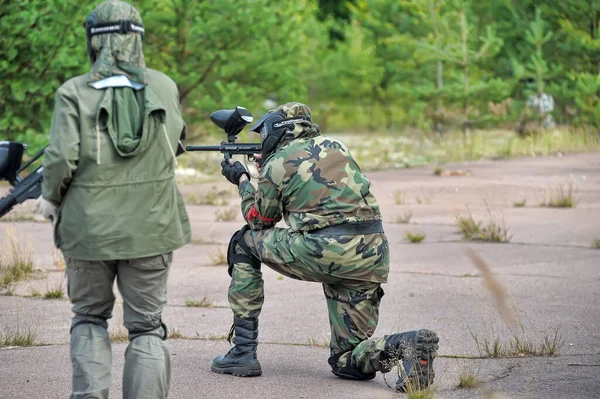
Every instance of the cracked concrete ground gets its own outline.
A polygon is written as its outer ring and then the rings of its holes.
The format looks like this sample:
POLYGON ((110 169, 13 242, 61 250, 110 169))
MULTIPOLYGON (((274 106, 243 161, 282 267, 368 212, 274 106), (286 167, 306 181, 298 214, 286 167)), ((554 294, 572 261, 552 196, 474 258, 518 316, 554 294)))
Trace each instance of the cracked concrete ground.
MULTIPOLYGON (((440 356, 436 361, 436 398, 482 398, 496 392, 507 398, 600 398, 600 250, 591 248, 593 239, 600 239, 600 154, 545 158, 479 162, 443 166, 445 170, 470 170, 470 176, 435 177, 431 168, 369 172, 373 190, 380 203, 392 253, 391 269, 376 335, 418 328, 431 328, 440 334, 440 356), (508 228, 512 240, 506 244, 468 243, 489 265, 499 283, 507 290, 509 307, 520 323, 511 330, 499 315, 481 273, 470 261, 456 226, 455 215, 469 210, 477 220, 488 221, 491 217, 508 228), (556 330, 563 345, 556 356, 534 357, 512 352, 513 335, 533 346, 553 337, 556 330), (571 183, 576 191, 577 207, 563 209, 538 206, 553 188, 571 183), (476 374, 484 384, 472 389, 457 389, 460 373, 476 374), (482 343, 486 340, 507 345, 500 353, 510 358, 487 358, 482 343), (427 235, 421 244, 410 244, 403 238, 407 232, 427 235), (409 224, 393 223, 407 212, 413 213, 409 224), (525 207, 513 206, 525 199, 525 207), (473 338, 480 340, 479 350, 473 338)), ((332 375, 327 364, 328 350, 321 346, 329 339, 326 306, 320 285, 283 278, 264 268, 266 302, 261 316, 259 356, 265 372, 262 378, 242 379, 210 373, 209 361, 229 348, 223 338, 232 323, 226 295, 229 279, 225 266, 212 264, 220 251, 224 252, 231 234, 241 226, 241 217, 229 222, 216 222, 216 213, 239 207, 234 190, 221 181, 203 184, 187 184, 181 187, 183 194, 201 194, 213 189, 229 191, 228 206, 188 206, 196 244, 177 250, 169 282, 169 301, 164 317, 169 326, 190 339, 168 340, 173 354, 173 379, 171 398, 373 398, 406 397, 389 390, 382 376, 365 383, 342 381, 332 375), (185 307, 185 301, 206 298, 214 305, 211 309, 185 307)), ((37 332, 37 341, 48 346, 0 349, 0 398, 49 398, 69 396, 70 366, 68 351, 70 312, 69 301, 28 298, 35 289, 42 292, 64 282, 64 274, 53 265, 51 230, 49 223, 23 222, 0 223, 0 241, 5 241, 4 228, 12 224, 23 239, 33 242, 37 266, 46 271, 43 278, 20 282, 13 296, 0 296, 0 330, 8 331, 33 325, 37 332)), ((113 397, 120 397, 120 375, 125 344, 114 345, 113 397)), ((110 331, 122 320, 118 302, 110 331)), ((31 203, 14 210, 14 215, 28 215, 31 203)), ((392 372, 385 378, 393 385, 392 372)))

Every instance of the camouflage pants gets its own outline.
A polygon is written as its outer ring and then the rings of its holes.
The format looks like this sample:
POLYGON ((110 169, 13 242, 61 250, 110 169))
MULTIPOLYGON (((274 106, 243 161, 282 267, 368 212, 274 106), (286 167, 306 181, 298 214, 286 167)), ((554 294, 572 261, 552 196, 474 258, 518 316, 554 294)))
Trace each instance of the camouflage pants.
MULTIPOLYGON (((246 231, 243 238, 246 244, 261 262, 277 272, 294 279, 322 283, 327 303, 331 330, 330 351, 330 366, 345 366, 348 357, 352 355, 352 365, 361 372, 368 373, 380 370, 380 359, 386 339, 370 340, 378 324, 380 300, 384 293, 380 283, 386 282, 389 266, 387 240, 383 234, 375 234, 366 241, 365 236, 327 237, 291 232, 287 229, 273 228, 259 231, 246 231)), ((235 316, 246 318, 257 318, 261 312, 264 296, 262 272, 249 264, 240 262, 234 264, 232 278, 229 289, 229 301, 235 316)), ((236 246, 236 253, 244 253, 240 247, 236 246)))

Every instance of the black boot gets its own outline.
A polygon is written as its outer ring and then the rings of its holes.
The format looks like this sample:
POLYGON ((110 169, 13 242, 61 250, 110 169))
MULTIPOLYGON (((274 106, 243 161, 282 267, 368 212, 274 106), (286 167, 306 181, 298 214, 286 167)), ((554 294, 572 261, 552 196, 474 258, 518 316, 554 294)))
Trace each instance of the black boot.
POLYGON ((392 335, 387 338, 383 358, 387 360, 395 358, 401 359, 404 370, 400 375, 396 383, 396 390, 406 392, 409 386, 418 389, 424 389, 428 387, 432 384, 434 379, 433 362, 437 352, 439 339, 435 332, 426 329, 422 329, 392 335))
POLYGON ((262 373, 261 366, 257 358, 258 330, 258 319, 246 319, 235 316, 233 329, 235 333, 233 340, 235 346, 224 356, 218 356, 213 360, 211 368, 213 372, 224 374, 231 374, 242 377, 260 376, 262 373))
POLYGON ((329 360, 330 365, 332 368, 332 373, 340 378, 354 380, 370 380, 376 377, 376 372, 366 374, 361 372, 353 367, 351 363, 352 355, 348 356, 346 363, 343 367, 337 367, 336 363, 339 358, 341 354, 340 355, 332 357, 329 360))

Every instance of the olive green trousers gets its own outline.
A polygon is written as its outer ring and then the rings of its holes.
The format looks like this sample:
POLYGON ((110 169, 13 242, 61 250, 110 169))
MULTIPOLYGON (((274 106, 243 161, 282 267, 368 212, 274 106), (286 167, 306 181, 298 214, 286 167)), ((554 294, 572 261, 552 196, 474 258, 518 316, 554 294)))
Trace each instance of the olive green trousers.
POLYGON ((111 318, 115 301, 113 289, 115 279, 123 301, 123 312, 124 326, 128 330, 129 344, 126 350, 123 377, 123 398, 167 398, 169 389, 171 371, 170 354, 164 342, 167 331, 161 320, 161 315, 167 300, 167 280, 172 258, 172 253, 131 260, 97 261, 78 260, 66 257, 68 286, 68 293, 74 315, 71 327, 70 352, 73 372, 71 399, 108 398, 111 381, 112 351, 107 320, 111 318))

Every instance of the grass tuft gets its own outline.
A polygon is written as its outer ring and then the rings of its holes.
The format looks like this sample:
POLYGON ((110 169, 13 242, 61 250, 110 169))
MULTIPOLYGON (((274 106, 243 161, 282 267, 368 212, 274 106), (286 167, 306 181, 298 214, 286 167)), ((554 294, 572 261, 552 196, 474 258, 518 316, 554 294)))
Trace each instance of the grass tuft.
POLYGON ((236 220, 236 218, 238 211, 235 209, 228 209, 216 213, 216 221, 219 222, 223 222, 232 221, 236 220))
POLYGON ((197 307, 208 308, 212 308, 214 307, 214 303, 209 299, 206 297, 204 297, 200 300, 190 300, 186 299, 185 302, 186 307, 197 307))
POLYGON ((123 327, 119 327, 117 331, 114 331, 109 334, 109 338, 111 343, 124 343, 129 341, 128 333, 123 327))
POLYGON ((462 372, 459 376, 459 381, 457 387, 460 388, 472 388, 477 387, 480 383, 479 377, 475 374, 470 372, 462 372))
POLYGON ((600 239, 594 239, 592 242, 592 247, 598 249, 600 249, 600 239))
POLYGON ((180 331, 176 329, 172 329, 169 333, 168 335, 168 339, 184 339, 185 337, 180 331))
POLYGON ((513 333, 511 337, 504 341, 497 337, 491 339, 485 338, 481 339, 472 331, 470 331, 471 335, 480 354, 484 356, 492 358, 509 357, 542 356, 554 356, 564 346, 564 339, 557 328, 554 330, 553 334, 549 335, 545 333, 541 338, 533 339, 526 334, 522 325, 520 333, 513 333))
POLYGON ((406 388, 407 399, 434 399, 437 388, 435 385, 427 388, 420 387, 418 383, 415 381, 408 380, 406 388))
POLYGON ((515 207, 525 207, 526 205, 526 199, 523 199, 523 200, 516 202, 512 205, 515 207))
POLYGON ((503 225, 498 224, 493 218, 486 223, 475 220, 470 212, 466 217, 460 214, 455 216, 459 230, 463 236, 464 239, 471 241, 503 242, 509 242, 513 236, 508 234, 508 229, 503 225))
POLYGON ((53 248, 52 254, 53 258, 53 264, 55 268, 63 272, 66 268, 66 264, 63 256, 60 250, 53 248))
POLYGON ((438 167, 435 168, 433 173, 437 176, 441 176, 443 174, 444 170, 444 169, 438 166, 438 167))
POLYGON ((30 242, 23 244, 24 240, 18 236, 14 227, 5 228, 5 233, 6 241, 0 250, 0 288, 7 290, 9 294, 14 291, 14 287, 19 281, 31 278, 34 272, 33 251, 30 242))
POLYGON ((411 220, 413 215, 411 211, 407 211, 402 215, 397 215, 395 221, 395 223, 402 224, 409 224, 411 220))
POLYGON ((425 238, 426 237, 425 234, 421 233, 415 233, 407 232, 405 236, 405 239, 410 242, 413 243, 418 243, 422 242, 425 238))
POLYGON ((45 300, 46 299, 63 299, 65 292, 63 286, 63 281, 61 280, 52 287, 48 289, 47 289, 43 296, 45 300))
POLYGON ((31 289, 30 287, 30 296, 33 298, 38 298, 42 296, 42 294, 40 290, 32 287, 31 289))
POLYGON ((403 190, 396 190, 393 194, 394 202, 395 200, 396 205, 402 205, 406 203, 406 196, 403 190))
POLYGON ((19 325, 16 330, 17 331, 0 332, 0 348, 11 347, 26 347, 33 346, 37 343, 35 341, 37 334, 36 329, 29 327, 22 329, 19 325))
POLYGON ((565 190, 562 185, 558 185, 555 189, 550 188, 546 190, 545 200, 540 203, 541 207, 568 208, 574 208, 576 205, 576 195, 572 183, 569 183, 568 188, 565 190))
POLYGON ((220 249, 218 249, 217 252, 213 253, 211 252, 209 256, 210 259, 213 265, 218 266, 223 265, 227 265, 227 256, 225 252, 224 252, 220 249))
POLYGON ((185 201, 186 205, 202 205, 221 206, 228 205, 228 197, 230 196, 230 192, 225 190, 217 191, 216 187, 212 186, 212 191, 200 196, 194 193, 188 195, 185 201))

